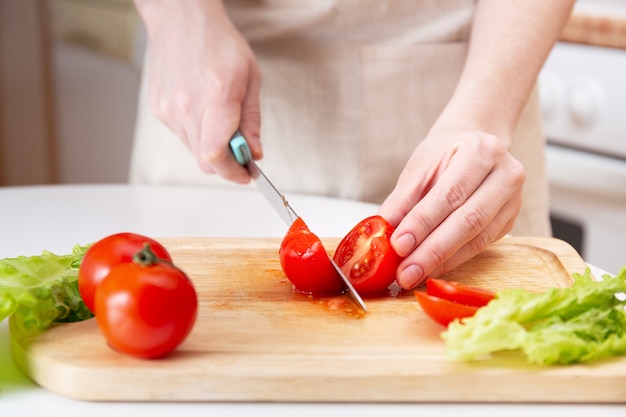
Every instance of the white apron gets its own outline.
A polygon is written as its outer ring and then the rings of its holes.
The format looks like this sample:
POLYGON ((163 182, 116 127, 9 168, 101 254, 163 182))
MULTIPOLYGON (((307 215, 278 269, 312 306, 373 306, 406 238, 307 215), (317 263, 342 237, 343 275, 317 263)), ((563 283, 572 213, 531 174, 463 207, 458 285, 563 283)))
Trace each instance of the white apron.
MULTIPOLYGON (((381 203, 392 190, 401 171, 420 140, 424 138, 452 94, 463 67, 475 2, 471 0, 311 0, 294 2, 286 0, 227 0, 225 4, 234 23, 249 41, 256 55, 262 75, 261 100, 261 137, 265 157, 258 163, 281 191, 306 193, 381 203)), ((130 183, 189 184, 242 187, 202 172, 183 143, 150 113, 147 98, 147 77, 143 77, 130 174, 130 183)), ((523 207, 512 233, 520 235, 549 235, 548 192, 544 160, 544 141, 536 90, 527 105, 517 130, 512 152, 525 166, 527 171, 523 207)))

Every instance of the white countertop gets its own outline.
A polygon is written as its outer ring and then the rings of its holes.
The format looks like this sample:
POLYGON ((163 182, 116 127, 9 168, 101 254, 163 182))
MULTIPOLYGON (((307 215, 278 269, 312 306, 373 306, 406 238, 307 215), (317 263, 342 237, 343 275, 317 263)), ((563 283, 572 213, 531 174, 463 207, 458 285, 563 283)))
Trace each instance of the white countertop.
MULTIPOLYGON (((40 254, 43 249, 59 254, 69 253, 76 243, 86 244, 113 233, 129 231, 156 237, 196 236, 225 237, 283 237, 287 228, 260 194, 250 187, 211 189, 196 187, 142 187, 123 185, 78 185, 62 186, 0 187, 2 214, 0 221, 0 258, 40 254)), ((560 404, 340 404, 274 403, 100 403, 79 401, 63 397, 38 387, 19 370, 11 359, 8 325, 6 320, 0 324, 0 412, 2 416, 58 415, 82 417, 148 415, 155 417, 175 415, 186 416, 307 416, 372 415, 386 413, 394 416, 447 415, 481 416, 517 416, 559 414, 570 417, 626 416, 626 405, 560 404)), ((361 219, 376 212, 376 205, 300 195, 287 195, 288 200, 315 233, 322 237, 342 237, 361 219)))

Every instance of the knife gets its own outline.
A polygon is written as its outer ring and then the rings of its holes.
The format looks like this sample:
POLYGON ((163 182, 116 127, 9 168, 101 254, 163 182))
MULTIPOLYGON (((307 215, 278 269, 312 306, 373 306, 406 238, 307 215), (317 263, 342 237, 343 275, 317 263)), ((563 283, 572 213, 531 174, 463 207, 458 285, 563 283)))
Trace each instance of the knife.
MULTIPOLYGON (((299 217, 289 203, 283 194, 281 194, 253 160, 251 156, 251 151, 244 137, 237 131, 232 137, 230 141, 230 147, 238 163, 246 168, 259 189, 283 220, 289 226, 299 217)), ((326 254, 329 260, 343 282, 344 291, 351 301, 365 312, 367 312, 367 308, 363 300, 354 288, 352 284, 332 258, 326 254)))

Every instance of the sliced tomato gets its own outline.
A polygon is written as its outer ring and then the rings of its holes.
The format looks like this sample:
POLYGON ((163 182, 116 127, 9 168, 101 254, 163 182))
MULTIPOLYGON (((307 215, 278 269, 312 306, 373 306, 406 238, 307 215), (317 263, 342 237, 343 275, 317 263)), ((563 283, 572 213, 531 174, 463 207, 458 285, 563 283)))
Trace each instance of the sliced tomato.
POLYGON ((363 295, 377 295, 383 293, 395 279, 397 269, 402 259, 391 246, 390 239, 394 229, 383 217, 376 215, 362 220, 342 239, 334 255, 334 260, 351 282, 357 292, 363 295))
POLYGON ((465 285, 458 282, 441 279, 429 278, 426 282, 426 288, 429 295, 437 297, 461 304, 470 306, 481 307, 485 305, 495 297, 495 292, 486 289, 465 285))
POLYGON ((337 295, 343 293, 343 286, 340 278, 332 265, 323 245, 319 237, 312 233, 302 219, 298 218, 290 227, 281 244, 279 256, 282 269, 297 291, 304 293, 318 296, 337 295))
POLYGON ((421 291, 415 291, 414 293, 417 300, 424 312, 432 319, 446 328, 449 323, 456 319, 460 319, 472 316, 475 314, 479 307, 460 304, 441 298, 433 296, 421 291))

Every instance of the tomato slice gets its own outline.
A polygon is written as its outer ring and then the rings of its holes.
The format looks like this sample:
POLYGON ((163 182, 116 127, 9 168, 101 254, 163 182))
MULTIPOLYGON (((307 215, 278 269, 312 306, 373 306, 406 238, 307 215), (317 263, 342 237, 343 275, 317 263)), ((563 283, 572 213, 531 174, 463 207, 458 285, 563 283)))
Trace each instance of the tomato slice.
POLYGON ((430 295, 420 291, 415 291, 414 293, 417 300, 424 312, 432 319, 446 328, 449 323, 456 319, 460 319, 472 316, 475 314, 479 307, 460 304, 441 298, 430 295))
POLYGON ((279 256, 282 269, 297 291, 308 294, 319 296, 337 295, 343 293, 343 286, 340 278, 332 265, 320 239, 312 233, 302 219, 298 218, 290 227, 281 244, 279 256))
POLYGON ((357 292, 363 295, 378 295, 383 293, 395 279, 397 269, 401 260, 400 256, 396 254, 390 243, 390 239, 394 229, 382 216, 375 215, 362 220, 342 239, 334 255, 334 260, 351 282, 357 292))
POLYGON ((441 279, 429 278, 426 282, 427 293, 432 296, 438 297, 444 299, 457 303, 470 306, 481 307, 485 305, 495 298, 495 293, 489 290, 465 285, 458 282, 441 279))

